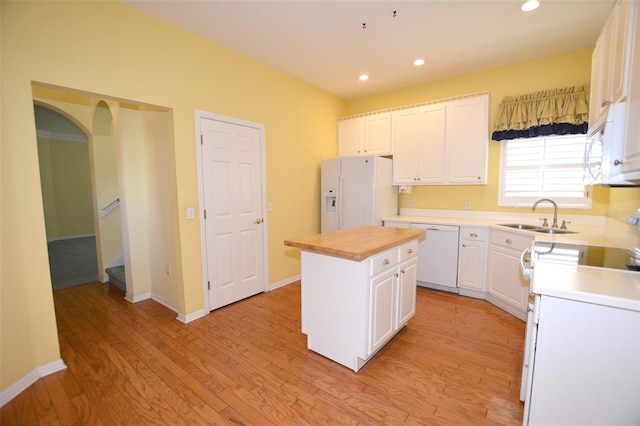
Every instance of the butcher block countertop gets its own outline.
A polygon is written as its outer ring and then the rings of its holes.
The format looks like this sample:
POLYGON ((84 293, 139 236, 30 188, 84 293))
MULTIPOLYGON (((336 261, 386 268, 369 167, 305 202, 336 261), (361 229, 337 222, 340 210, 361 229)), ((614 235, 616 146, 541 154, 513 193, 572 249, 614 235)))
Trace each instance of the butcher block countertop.
POLYGON ((424 230, 376 226, 360 226, 331 232, 316 234, 301 238, 285 240, 284 244, 305 251, 356 261, 361 261, 373 255, 415 239, 422 241, 426 239, 426 234, 424 230))

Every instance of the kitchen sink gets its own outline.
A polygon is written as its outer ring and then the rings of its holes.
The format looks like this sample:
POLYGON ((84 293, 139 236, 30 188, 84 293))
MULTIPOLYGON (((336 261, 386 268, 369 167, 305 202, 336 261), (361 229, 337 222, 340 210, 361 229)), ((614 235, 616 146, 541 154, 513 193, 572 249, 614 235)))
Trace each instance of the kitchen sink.
POLYGON ((532 229, 532 231, 537 232, 551 234, 570 234, 577 233, 574 231, 570 231, 565 229, 549 228, 538 228, 536 229, 532 229))
POLYGON ((499 224, 499 226, 503 226, 516 229, 531 230, 541 229, 540 228, 540 227, 535 225, 523 224, 499 224))
POLYGON ((564 229, 543 227, 534 225, 526 224, 500 224, 498 225, 515 229, 527 230, 535 232, 551 234, 572 234, 577 232, 564 229))

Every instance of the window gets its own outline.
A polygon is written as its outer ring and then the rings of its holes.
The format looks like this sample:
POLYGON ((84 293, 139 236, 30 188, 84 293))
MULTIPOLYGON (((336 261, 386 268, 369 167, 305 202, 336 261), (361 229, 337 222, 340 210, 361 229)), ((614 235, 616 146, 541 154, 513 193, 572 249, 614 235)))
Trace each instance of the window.
POLYGON ((591 200, 589 192, 585 186, 584 158, 585 146, 587 140, 585 134, 575 135, 551 136, 522 139, 515 139, 501 142, 501 174, 498 206, 523 207, 529 207, 537 200, 541 198, 552 198, 561 208, 571 208, 584 209, 591 208, 591 200))

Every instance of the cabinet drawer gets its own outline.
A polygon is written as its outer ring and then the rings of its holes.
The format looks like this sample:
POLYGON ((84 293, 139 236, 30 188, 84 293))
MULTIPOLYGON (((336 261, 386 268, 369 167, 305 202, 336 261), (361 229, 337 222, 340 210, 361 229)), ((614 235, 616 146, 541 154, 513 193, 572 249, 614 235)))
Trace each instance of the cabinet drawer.
POLYGON ((398 259, 400 263, 412 257, 416 257, 418 250, 418 244, 417 240, 413 240, 409 242, 400 246, 399 250, 398 259))
POLYGON ((370 275, 374 276, 381 272, 385 270, 396 266, 398 262, 397 247, 392 249, 388 250, 371 257, 371 271, 370 275))
POLYGON ((461 240, 480 241, 488 241, 488 236, 489 230, 485 228, 479 228, 461 227, 461 240))
POLYGON ((490 234, 490 240, 491 244, 499 245, 499 246, 516 249, 521 251, 531 247, 533 237, 529 237, 522 235, 511 233, 496 231, 492 230, 490 234))

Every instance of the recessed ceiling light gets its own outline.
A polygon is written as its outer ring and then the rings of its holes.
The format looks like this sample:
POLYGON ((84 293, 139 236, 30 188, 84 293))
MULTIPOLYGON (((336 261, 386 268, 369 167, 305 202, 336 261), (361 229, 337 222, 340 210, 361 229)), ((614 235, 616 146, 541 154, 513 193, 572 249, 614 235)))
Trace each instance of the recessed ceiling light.
POLYGON ((413 63, 415 66, 419 66, 424 65, 425 61, 424 59, 417 59, 413 61, 413 63))
POLYGON ((365 74, 359 76, 359 80, 364 81, 368 80, 369 76, 365 74))
POLYGON ((538 8, 540 4, 539 5, 539 1, 535 0, 527 0, 522 4, 521 9, 522 11, 526 12, 534 10, 538 8))

